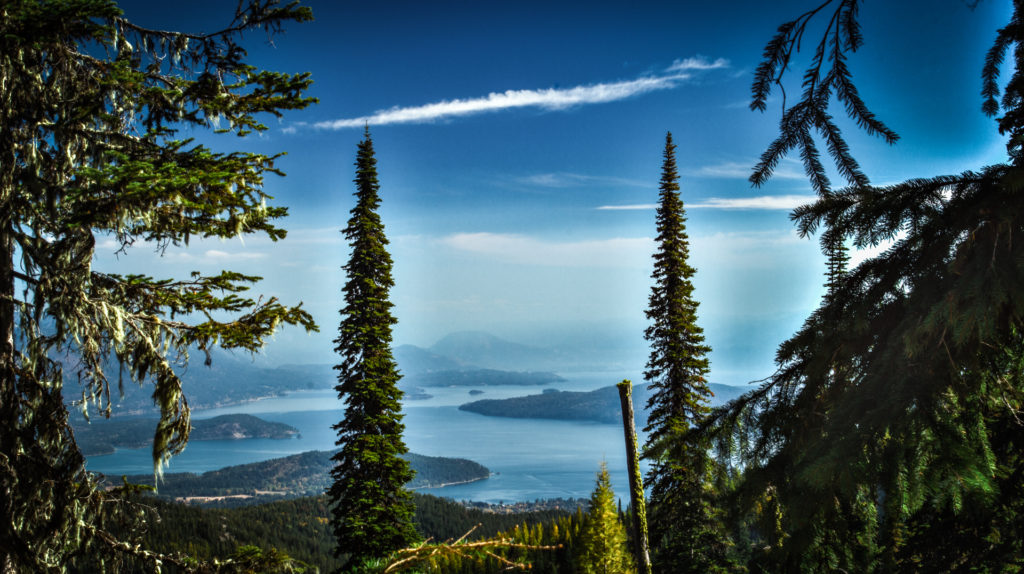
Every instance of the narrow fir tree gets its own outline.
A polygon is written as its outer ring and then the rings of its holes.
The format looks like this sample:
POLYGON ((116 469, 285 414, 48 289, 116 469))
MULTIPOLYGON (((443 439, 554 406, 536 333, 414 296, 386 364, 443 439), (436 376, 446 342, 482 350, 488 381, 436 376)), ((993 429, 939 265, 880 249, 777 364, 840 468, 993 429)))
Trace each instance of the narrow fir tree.
POLYGON ((582 574, 625 574, 635 572, 632 559, 628 549, 625 528, 619 520, 619 514, 616 508, 615 499, 606 465, 602 462, 595 489, 591 496, 589 510, 580 534, 580 547, 578 560, 579 570, 582 574))
POLYGON ((672 135, 667 133, 660 189, 660 201, 656 216, 658 250, 654 256, 653 286, 646 315, 651 322, 644 335, 652 347, 645 377, 653 391, 648 403, 649 415, 644 456, 652 462, 647 482, 651 489, 650 540, 654 570, 663 572, 710 571, 721 560, 724 536, 715 533, 709 476, 711 461, 707 453, 707 440, 695 445, 686 434, 688 429, 702 420, 709 412, 708 401, 711 394, 706 379, 710 364, 706 356, 710 349, 697 322, 698 303, 694 300, 692 279, 696 270, 688 263, 689 249, 684 205, 681 199, 672 135))
POLYGON ((336 389, 346 404, 345 418, 335 425, 340 449, 334 456, 333 483, 328 492, 333 505, 333 529, 338 542, 337 555, 349 555, 348 567, 356 567, 365 559, 382 557, 415 541, 418 537, 413 526, 414 508, 411 495, 404 487, 414 476, 409 463, 400 456, 408 452, 402 438, 401 392, 397 386, 400 376, 391 350, 392 326, 397 322, 390 312, 389 289, 394 285, 384 226, 377 212, 380 202, 375 156, 368 127, 364 138, 358 147, 356 185, 357 203, 343 232, 352 249, 348 264, 344 266, 348 279, 343 289, 345 302, 335 350, 342 356, 342 362, 334 368, 339 371, 336 389))
POLYGON ((685 209, 681 199, 672 134, 667 133, 660 187, 660 201, 656 216, 658 250, 654 257, 653 286, 646 315, 651 324, 646 330, 645 337, 652 347, 644 377, 655 391, 647 403, 650 413, 647 427, 648 447, 670 433, 673 428, 697 420, 708 412, 707 402, 711 394, 705 378, 709 370, 709 362, 705 355, 712 349, 704 343, 703 331, 697 324, 697 303, 693 298, 692 279, 696 271, 688 262, 689 250, 685 209))

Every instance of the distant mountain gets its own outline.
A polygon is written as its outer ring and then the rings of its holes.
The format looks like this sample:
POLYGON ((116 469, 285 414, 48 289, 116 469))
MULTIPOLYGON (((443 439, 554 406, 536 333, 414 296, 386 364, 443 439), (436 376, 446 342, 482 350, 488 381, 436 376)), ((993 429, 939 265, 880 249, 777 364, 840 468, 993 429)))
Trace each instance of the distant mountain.
MULTIPOLYGON (((617 388, 613 385, 588 392, 560 391, 552 392, 548 388, 541 394, 504 399, 486 399, 463 404, 458 409, 488 416, 599 422, 604 423, 621 423, 621 405, 617 388)), ((645 426, 647 420, 646 405, 651 393, 646 385, 634 385, 633 400, 638 425, 645 426)), ((714 407, 723 404, 743 394, 748 389, 711 383, 709 387, 714 394, 711 403, 714 407)))
POLYGON ((559 368, 559 354, 553 350, 514 343, 484 332, 467 331, 453 333, 441 339, 429 349, 432 353, 453 359, 460 363, 485 368, 520 371, 527 370, 550 370, 559 368))
POLYGON ((491 369, 476 369, 461 371, 445 371, 424 373, 407 377, 409 383, 426 387, 455 386, 475 386, 528 385, 543 385, 566 381, 563 377, 551 372, 533 372, 503 371, 491 369))
MULTIPOLYGON (((330 472, 334 465, 331 459, 333 452, 323 451, 309 451, 303 453, 256 463, 232 466, 198 475, 191 473, 167 473, 159 484, 158 494, 161 498, 180 499, 191 502, 215 502, 224 497, 248 504, 301 496, 322 495, 332 482, 330 472)), ((406 486, 411 489, 433 488, 451 484, 469 482, 490 478, 490 470, 474 461, 457 458, 433 457, 409 453, 404 456, 416 473, 415 478, 406 486)), ((126 477, 129 483, 153 485, 153 475, 147 474, 126 477)))
MULTIPOLYGON (((77 444, 85 456, 93 456, 113 453, 116 448, 141 448, 152 443, 157 419, 138 417, 127 418, 101 419, 88 423, 79 419, 72 422, 77 444)), ((248 414, 231 414, 206 419, 194 420, 190 440, 233 440, 254 438, 287 439, 296 437, 299 433, 298 429, 283 423, 266 421, 248 414)))
MULTIPOLYGON (((183 382, 183 389, 191 408, 198 410, 243 403, 266 397, 280 396, 292 391, 331 388, 335 383, 336 376, 329 365, 291 365, 271 368, 258 365, 247 355, 213 350, 211 366, 204 366, 201 353, 193 353, 188 366, 177 371, 183 382)), ((119 368, 116 362, 111 361, 104 368, 112 377, 113 413, 115 417, 137 415, 153 415, 159 412, 153 403, 151 381, 140 385, 126 380, 123 386, 124 397, 117 397, 117 375, 119 368)), ((69 403, 80 398, 75 383, 65 385, 65 401, 69 403)), ((67 359, 70 373, 65 373, 65 377, 73 377, 74 359, 67 359)), ((70 408, 71 413, 78 408, 70 408)))
POLYGON ((443 356, 429 350, 412 345, 400 345, 393 350, 394 356, 403 375, 408 377, 413 375, 444 371, 456 371, 475 368, 450 357, 443 356))

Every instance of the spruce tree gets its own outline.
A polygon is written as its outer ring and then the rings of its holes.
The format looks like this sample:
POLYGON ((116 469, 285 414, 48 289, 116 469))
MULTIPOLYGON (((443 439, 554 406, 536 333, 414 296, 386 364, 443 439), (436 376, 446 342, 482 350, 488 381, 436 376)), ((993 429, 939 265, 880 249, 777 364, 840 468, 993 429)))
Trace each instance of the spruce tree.
POLYGON ((710 364, 706 356, 712 350, 704 341, 703 331, 697 323, 698 302, 694 300, 692 279, 696 271, 689 263, 689 241, 686 229, 686 215, 680 192, 672 134, 667 133, 656 218, 658 250, 654 255, 653 284, 646 316, 651 323, 644 333, 652 348, 644 377, 654 391, 648 402, 649 418, 645 430, 648 434, 648 445, 654 444, 677 427, 684 427, 708 412, 707 402, 711 394, 706 379, 710 364))
POLYGON ((336 555, 350 555, 347 567, 357 567, 363 560, 380 558, 417 540, 413 522, 414 508, 411 493, 404 487, 415 475, 408 462, 400 456, 408 452, 402 437, 401 390, 397 387, 400 376, 391 348, 393 325, 398 321, 392 316, 388 290, 394 285, 384 226, 377 211, 381 203, 373 144, 367 127, 364 139, 359 143, 356 164, 356 205, 343 232, 351 247, 351 254, 345 268, 347 279, 343 291, 345 301, 335 349, 343 361, 334 367, 338 372, 338 383, 335 388, 346 405, 344 419, 334 425, 340 450, 334 455, 333 483, 328 492, 332 502, 333 528, 338 543, 336 555))
POLYGON ((619 514, 616 508, 614 493, 611 486, 606 464, 602 462, 594 490, 591 495, 589 509, 579 535, 578 566, 581 574, 630 574, 635 572, 632 557, 628 549, 625 529, 619 520, 619 514))
POLYGON ((89 557, 108 565, 128 554, 153 569, 162 558, 112 534, 117 517, 136 516, 117 491, 103 492, 86 469, 68 422, 68 392, 86 413, 110 415, 112 385, 149 384, 161 416, 154 429, 153 456, 155 470, 184 448, 190 432, 189 409, 178 372, 196 350, 203 354, 216 346, 256 351, 283 322, 316 328, 310 316, 298 307, 286 307, 276 300, 243 295, 258 278, 231 272, 175 279, 100 272, 92 267, 98 243, 111 240, 124 252, 142 246, 147 251, 185 244, 191 239, 263 234, 276 241, 286 234, 274 224, 287 210, 271 204, 263 185, 278 156, 239 152, 218 153, 179 135, 215 129, 237 137, 265 130, 259 116, 307 106, 312 100, 302 95, 310 83, 308 76, 266 72, 250 64, 240 41, 245 31, 277 32, 285 22, 311 20, 311 10, 266 0, 239 2, 233 20, 221 30, 205 35, 143 28, 125 19, 113 0, 10 0, 0 7, 0 427, 0 572, 62 572, 74 558, 89 557), (65 369, 57 357, 74 357, 75 373, 65 369))
POLYGON ((688 262, 689 246, 684 205, 681 199, 672 134, 667 133, 656 220, 658 249, 654 256, 653 284, 646 316, 652 322, 644 333, 652 348, 644 376, 653 392, 648 401, 649 419, 645 430, 648 434, 643 456, 652 461, 647 483, 651 491, 650 532, 653 567, 660 572, 707 572, 722 560, 722 536, 717 535, 710 498, 711 461, 707 453, 708 442, 695 442, 686 434, 691 427, 701 422, 709 411, 708 403, 711 393, 705 380, 710 367, 707 355, 710 351, 697 320, 698 301, 694 300, 692 279, 696 271, 688 262))

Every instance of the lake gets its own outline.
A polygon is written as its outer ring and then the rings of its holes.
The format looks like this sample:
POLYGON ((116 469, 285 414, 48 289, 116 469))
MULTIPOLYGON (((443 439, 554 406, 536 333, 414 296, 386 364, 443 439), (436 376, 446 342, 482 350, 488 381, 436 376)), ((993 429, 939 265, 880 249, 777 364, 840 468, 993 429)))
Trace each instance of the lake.
MULTIPOLYGON (((493 475, 487 480, 424 491, 458 500, 473 500, 493 503, 528 501, 549 498, 590 497, 601 462, 606 460, 616 494, 628 498, 625 446, 621 424, 603 424, 583 422, 489 417, 456 409, 459 404, 483 398, 502 398, 540 393, 542 388, 553 387, 563 390, 586 391, 613 384, 629 376, 605 373, 568 374, 569 381, 542 386, 476 387, 486 392, 480 396, 469 396, 470 387, 425 388, 433 399, 404 402, 405 441, 410 451, 424 455, 468 458, 488 467, 493 475)), ((184 453, 172 459, 167 472, 202 472, 314 450, 335 449, 333 425, 343 414, 334 390, 301 391, 241 405, 194 412, 195 419, 233 413, 250 413, 267 420, 289 424, 300 430, 301 438, 286 440, 257 439, 191 442, 184 453)), ((113 454, 88 458, 88 469, 110 475, 151 473, 152 467, 150 448, 119 449, 113 454)))

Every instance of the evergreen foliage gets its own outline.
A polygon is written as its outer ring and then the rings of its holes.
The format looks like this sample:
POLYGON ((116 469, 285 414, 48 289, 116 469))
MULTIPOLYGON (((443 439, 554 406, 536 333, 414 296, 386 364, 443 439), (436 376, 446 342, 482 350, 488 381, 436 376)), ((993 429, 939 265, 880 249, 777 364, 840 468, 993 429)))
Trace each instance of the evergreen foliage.
MULTIPOLYGON (((730 501, 755 534, 750 567, 770 571, 942 571, 1001 572, 1022 570, 1024 515, 1020 514, 1024 393, 1022 323, 1024 319, 1024 248, 1016 239, 1024 230, 1024 202, 1019 191, 1024 168, 1019 136, 1024 126, 1024 0, 1015 0, 1012 22, 1000 31, 983 69, 984 110, 991 115, 999 113, 997 76, 1004 56, 1012 45, 1014 73, 1003 93, 999 130, 1008 135, 1009 162, 955 175, 925 177, 886 187, 870 187, 863 178, 846 176, 853 185, 835 193, 819 187, 820 199, 792 213, 800 234, 807 236, 821 229, 823 246, 850 240, 855 247, 876 246, 887 240, 895 241, 884 253, 842 274, 830 273, 830 293, 800 331, 777 351, 779 370, 756 390, 709 415, 699 432, 714 437, 725 461, 742 460, 744 473, 730 501)), ((805 78, 814 78, 824 59, 841 76, 846 55, 857 48, 855 1, 839 1, 824 37, 833 48, 815 58, 805 78), (836 30, 844 30, 849 41, 831 43, 836 30)), ((790 57, 778 38, 804 27, 817 10, 783 26, 766 51, 767 70, 790 57)), ((784 118, 780 140, 800 140, 803 129, 784 118)), ((808 100, 807 113, 824 114, 828 99, 808 100)), ((860 126, 871 132, 879 129, 867 119, 860 126)), ((850 115, 871 118, 855 108, 850 115)))
POLYGON ((648 445, 655 443, 675 427, 684 426, 708 413, 707 401, 710 395, 705 378, 709 370, 709 362, 705 355, 712 349, 704 343, 703 331, 697 324, 697 302, 693 297, 692 279, 696 271, 689 263, 689 243, 685 225, 686 213, 681 199, 672 134, 667 133, 656 220, 658 250, 654 255, 653 285, 646 315, 651 324, 644 332, 652 348, 645 375, 654 394, 648 399, 649 418, 645 430, 648 434, 648 445))
POLYGON ((707 452, 710 443, 706 440, 695 440, 687 433, 692 426, 701 422, 707 416, 710 392, 706 378, 710 364, 706 356, 710 349, 697 322, 698 303, 693 297, 692 278, 696 271, 688 262, 689 248, 684 205, 680 197, 674 145, 670 132, 666 138, 660 190, 660 200, 656 218, 658 250, 654 256, 653 285, 646 314, 651 323, 644 334, 652 348, 645 375, 652 393, 648 401, 648 436, 643 456, 652 462, 647 482, 651 494, 650 513, 650 541, 653 567, 660 572, 707 572, 724 559, 725 536, 718 527, 711 504, 710 477, 712 463, 707 452))
POLYGON ((265 175, 279 173, 273 156, 239 152, 217 153, 178 136, 180 130, 209 129, 241 136, 265 130, 257 116, 306 107, 314 100, 302 96, 311 81, 307 76, 262 71, 248 63, 240 42, 244 32, 258 28, 274 34, 287 22, 311 20, 310 9, 269 0, 239 1, 233 21, 221 31, 203 35, 145 29, 125 19, 113 0, 9 0, 0 9, 0 247, 0 487, 0 571, 60 572, 74 555, 135 553, 155 568, 157 557, 108 535, 108 527, 119 519, 117 492, 101 494, 85 468, 69 426, 64 394, 65 372, 52 356, 75 355, 82 411, 109 414, 112 378, 150 384, 160 415, 153 441, 154 470, 184 448, 189 435, 189 409, 177 370, 188 362, 190 348, 207 353, 216 346, 256 351, 282 322, 316 329, 312 319, 301 307, 286 307, 275 299, 247 298, 243 293, 260 278, 232 272, 167 279, 97 272, 91 268, 98 239, 115 241, 124 252, 140 241, 162 250, 198 238, 263 234, 276 241, 286 235, 274 222, 286 214, 263 189, 265 175), (112 358, 120 367, 116 376, 104 368, 112 358))
POLYGON ((781 159, 792 150, 798 149, 806 173, 816 193, 825 194, 832 188, 814 137, 815 131, 820 135, 841 176, 855 186, 868 185, 868 179, 853 156, 829 110, 833 96, 844 106, 846 114, 870 135, 877 135, 892 145, 900 137, 876 117, 859 95, 847 63, 848 54, 856 51, 864 42, 857 16, 861 0, 825 0, 819 6, 780 26, 776 34, 766 46, 762 61, 755 73, 750 109, 764 111, 773 88, 777 87, 782 92, 783 110, 780 122, 780 135, 766 149, 749 180, 755 185, 762 185, 770 178, 781 159), (835 3, 834 11, 820 40, 815 46, 811 63, 803 76, 801 97, 797 103, 787 108, 787 99, 782 81, 793 55, 800 50, 807 27, 820 12, 835 3))
MULTIPOLYGON (((169 555, 181 554, 205 562, 228 562, 239 547, 254 546, 263 549, 262 554, 283 553, 325 574, 340 567, 345 560, 332 556, 336 542, 330 522, 330 503, 326 495, 234 508, 206 508, 145 498, 146 520, 140 530, 144 546, 169 555)), ((472 530, 466 541, 475 542, 490 539, 504 540, 532 548, 495 549, 514 561, 529 563, 532 571, 548 574, 573 572, 572 544, 584 515, 563 510, 547 510, 512 513, 498 513, 467 507, 445 498, 414 493, 417 531, 426 539, 435 541, 456 540, 472 530), (532 547, 560 546, 560 548, 543 550, 532 547)), ((507 571, 501 563, 486 556, 452 555, 419 564, 423 570, 444 574, 496 572, 507 571)), ((96 571, 91 561, 74 566, 71 571, 91 574, 96 571)), ((183 571, 168 561, 165 571, 173 573, 183 571)), ((121 568, 123 572, 137 571, 133 563, 121 568)))
POLYGON ((394 285, 385 229, 377 211, 381 202, 372 140, 367 126, 364 139, 359 143, 356 164, 356 205, 343 232, 352 249, 348 263, 344 267, 348 278, 343 288, 345 303, 335 349, 341 356, 336 389, 346 406, 344 419, 335 425, 340 449, 332 458, 337 464, 332 471, 333 483, 328 492, 333 504, 333 527, 338 543, 336 555, 351 555, 350 567, 368 559, 378 559, 409 545, 418 538, 413 525, 413 502, 405 486, 413 477, 409 462, 401 457, 408 451, 401 436, 404 430, 400 403, 403 393, 398 387, 400 375, 391 350, 392 326, 398 321, 392 316, 388 290, 394 285))
POLYGON ((620 522, 606 464, 602 462, 595 489, 591 495, 590 506, 581 530, 577 548, 579 573, 584 574, 629 574, 635 572, 633 560, 627 545, 626 530, 620 522))

